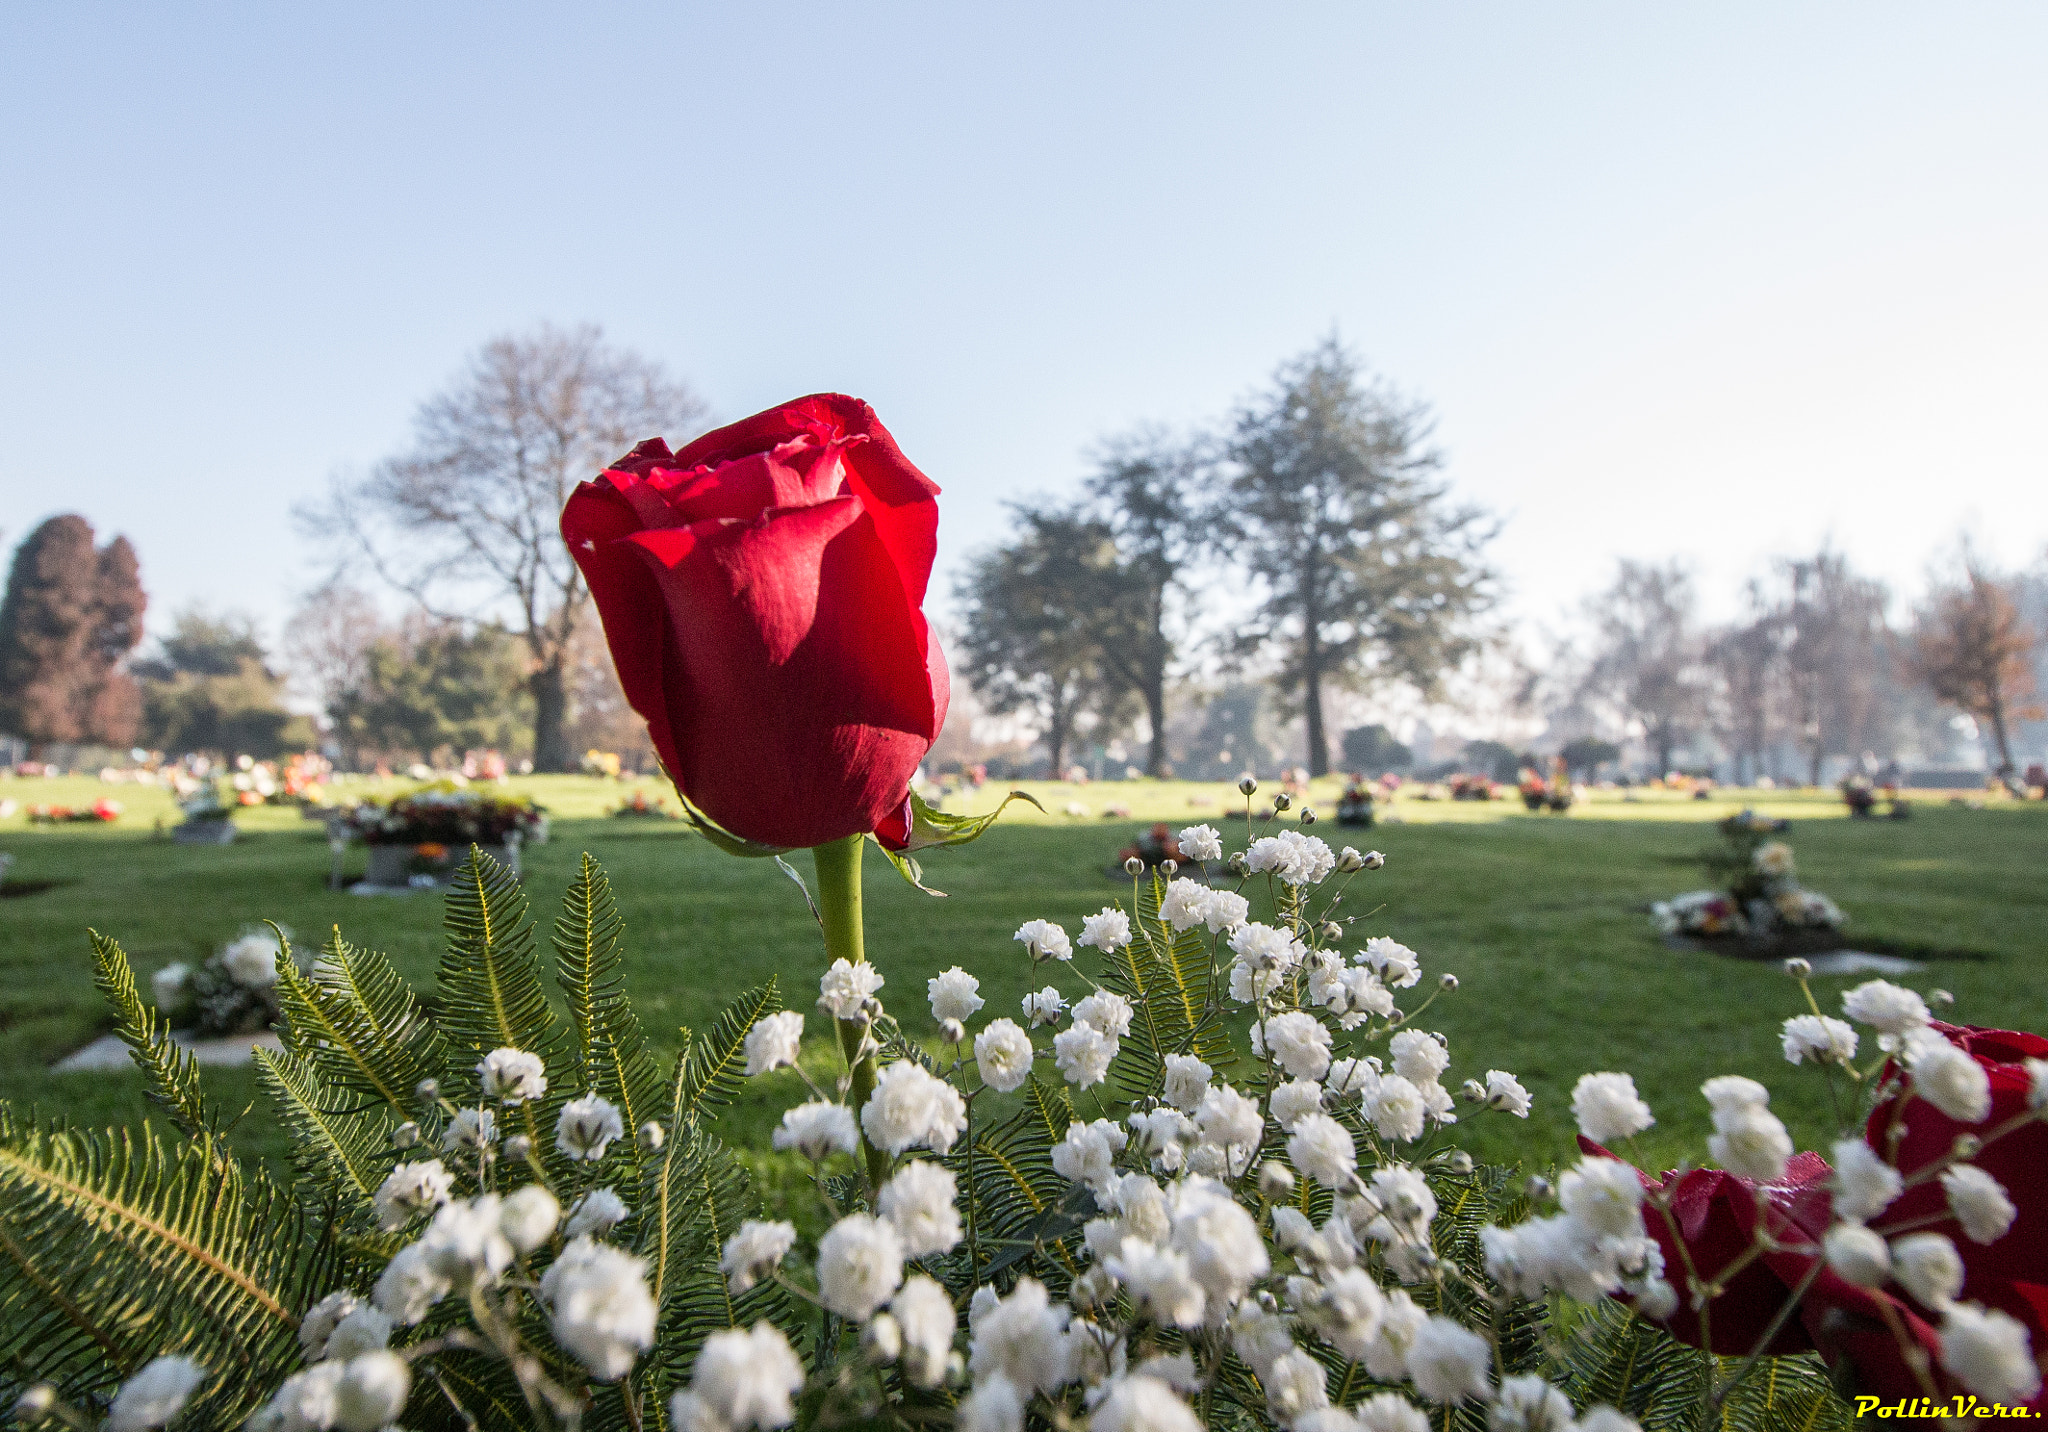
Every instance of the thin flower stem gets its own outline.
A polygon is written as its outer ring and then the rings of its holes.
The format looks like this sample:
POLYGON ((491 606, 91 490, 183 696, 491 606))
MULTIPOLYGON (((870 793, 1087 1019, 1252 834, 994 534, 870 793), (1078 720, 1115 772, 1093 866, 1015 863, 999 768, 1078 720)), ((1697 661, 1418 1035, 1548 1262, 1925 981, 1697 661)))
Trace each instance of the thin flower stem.
MULTIPOLYGON (((818 897, 828 960, 846 959, 853 964, 865 963, 862 911, 861 861, 866 835, 856 834, 812 848, 819 889, 818 897)), ((866 1048, 866 1023, 858 1020, 838 1021, 840 1044, 850 1068, 849 1102, 856 1121, 875 1086, 878 1071, 874 1052, 866 1048)), ((865 1163, 871 1189, 878 1190, 888 1175, 888 1156, 867 1141, 863 1130, 865 1163)))
POLYGON ((1710 1406, 1717 1410, 1754 1369, 1826 1264, 1822 1258, 1816 1256, 1790 1296, 1774 1315, 1743 1362, 1731 1378, 1711 1394, 1710 1406))

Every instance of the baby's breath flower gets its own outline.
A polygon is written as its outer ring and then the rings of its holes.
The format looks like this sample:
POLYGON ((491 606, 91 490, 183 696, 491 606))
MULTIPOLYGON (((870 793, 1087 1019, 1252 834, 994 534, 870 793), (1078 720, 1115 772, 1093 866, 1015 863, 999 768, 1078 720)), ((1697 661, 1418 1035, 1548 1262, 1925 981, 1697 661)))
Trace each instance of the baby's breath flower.
POLYGON ((934 1019, 941 1022, 948 1020, 964 1021, 972 1016, 985 1002, 978 996, 979 980, 960 967, 956 966, 927 981, 929 1000, 934 1019))
POLYGON ((779 1330, 765 1320, 747 1330, 731 1329, 707 1337, 693 1367, 690 1388, 673 1396, 670 1419, 679 1432, 746 1432, 752 1428, 767 1432, 791 1425, 797 1417, 793 1399, 807 1380, 801 1361, 779 1330))
POLYGON ((569 1159, 595 1162, 603 1158, 612 1142, 624 1136, 624 1125, 619 1108, 597 1094, 586 1094, 562 1106, 557 1125, 557 1146, 569 1159))
POLYGON ((1970 1304, 1954 1304, 1948 1309, 1940 1330, 1940 1364, 1967 1389, 1987 1402, 2010 1405, 2030 1401, 2041 1389, 2041 1374, 2031 1351, 2026 1326, 2002 1311, 1983 1309, 1970 1304))
POLYGON ((1938 1311, 1946 1308, 1962 1289, 1966 1274, 1960 1255, 1950 1239, 1940 1233, 1919 1233, 1896 1239, 1891 1246, 1891 1262, 1894 1276, 1902 1287, 1925 1307, 1938 1311))
POLYGON ((1119 1048, 1118 1041, 1085 1022, 1079 1022, 1054 1037, 1055 1064, 1065 1079, 1084 1090, 1102 1081, 1119 1048))
POLYGON ((508 1105, 516 1105, 541 1098, 548 1086, 544 1065, 539 1055, 509 1047, 502 1047, 489 1053, 476 1065, 484 1096, 508 1105))
POLYGON ((1950 1208, 1966 1235, 1972 1242, 1988 1245, 2001 1239, 2013 1223, 2017 1211, 2002 1185, 1991 1174, 1974 1165, 1962 1164, 1947 1170, 1940 1176, 1950 1208))
POLYGON ((1034 1056, 1030 1038, 1013 1020, 1000 1018, 990 1022, 974 1040, 974 1051, 980 1076, 986 1084, 1000 1092, 1012 1092, 1021 1086, 1029 1076, 1034 1056))
POLYGON ((1410 988, 1419 981, 1421 970, 1419 956, 1406 946, 1388 937, 1373 937, 1354 958, 1355 962, 1371 968, 1388 988, 1410 988))
POLYGON ((443 1151, 465 1150, 479 1152, 490 1148, 496 1141, 495 1117, 492 1110, 464 1108, 459 1110, 443 1131, 442 1144, 443 1151))
POLYGON ((1186 1113, 1193 1113, 1207 1092, 1214 1070, 1197 1056, 1172 1054, 1166 1057, 1163 1097, 1166 1102, 1186 1113))
POLYGON ((958 1244, 962 1236, 962 1225, 955 1203, 957 1184, 954 1174, 937 1164, 920 1160, 907 1163, 882 1187, 877 1204, 880 1214, 893 1225, 902 1241, 905 1257, 920 1258, 945 1253, 958 1244))
POLYGON ((728 1291, 735 1296, 745 1293, 774 1272, 795 1242, 795 1228, 788 1222, 747 1220, 723 1245, 718 1269, 726 1275, 728 1291))
POLYGON ((421 1162, 403 1162, 395 1166, 382 1182, 372 1198, 380 1228, 388 1232, 400 1229, 420 1215, 431 1212, 449 1200, 453 1177, 438 1158, 421 1162))
POLYGON ((1833 1207, 1837 1216, 1856 1221, 1864 1221, 1877 1216, 1901 1193, 1903 1184, 1899 1171, 1886 1164, 1860 1137, 1838 1140, 1833 1146, 1833 1207))
POLYGON ((1782 1045, 1785 1059, 1794 1065, 1804 1062, 1848 1064, 1854 1057, 1858 1043, 1856 1031, 1846 1022, 1832 1017, 1808 1014, 1790 1017, 1784 1021, 1782 1028, 1782 1045))
POLYGON ((871 1143, 893 1155, 915 1146, 924 1146, 942 1154, 948 1151, 966 1124, 965 1103, 958 1091, 913 1061, 900 1060, 885 1067, 861 1113, 861 1126, 871 1143))
POLYGON ((563 1232, 572 1240, 585 1235, 602 1236, 630 1215, 630 1210, 615 1191, 607 1186, 586 1192, 572 1204, 563 1232))
POLYGON ((1042 919, 1035 919, 1022 924, 1012 938, 1025 946, 1035 964, 1046 960, 1069 961, 1073 958, 1070 938, 1060 926, 1042 919))
POLYGON ((1076 1003, 1072 1009, 1071 1018, 1077 1023, 1088 1023, 1110 1038, 1117 1039, 1128 1035, 1134 1011, 1130 1001, 1121 995, 1105 990, 1097 990, 1076 1003))
POLYGON ((1639 1097, 1632 1077, 1625 1073, 1602 1072, 1582 1075, 1574 1087, 1572 1109, 1581 1134, 1596 1143, 1607 1144, 1627 1139, 1653 1125, 1655 1121, 1648 1106, 1639 1097))
POLYGON ((861 1017, 866 1002, 886 981, 873 964, 863 961, 857 964, 840 957, 830 966, 820 982, 819 1006, 831 1014, 834 1019, 845 1021, 861 1017))
POLYGON ((160 1356, 147 1363, 121 1386, 109 1407, 106 1425, 110 1432, 138 1432, 162 1427, 176 1418, 207 1377, 206 1368, 187 1356, 160 1356))
POLYGON ((1112 906, 1105 906, 1096 914, 1084 917, 1081 943, 1109 953, 1128 945, 1132 936, 1128 914, 1112 906))
POLYGON ((1064 998, 1054 986, 1047 986, 1041 990, 1023 997, 1022 1010, 1032 1027, 1056 1023, 1066 1008, 1064 998))
POLYGON ((798 1058, 804 1021, 801 1012, 784 1011, 761 1018, 751 1027, 744 1041, 746 1060, 744 1074, 750 1077, 795 1064, 798 1058))
POLYGON ((796 1149, 806 1157, 816 1161, 836 1152, 853 1153, 858 1148, 859 1136, 851 1113, 842 1104, 814 1101, 786 1111, 772 1137, 773 1147, 777 1149, 796 1149))
POLYGON ((1222 859, 1221 835, 1219 831, 1204 823, 1181 829, 1176 840, 1184 857, 1191 861, 1204 862, 1222 859))

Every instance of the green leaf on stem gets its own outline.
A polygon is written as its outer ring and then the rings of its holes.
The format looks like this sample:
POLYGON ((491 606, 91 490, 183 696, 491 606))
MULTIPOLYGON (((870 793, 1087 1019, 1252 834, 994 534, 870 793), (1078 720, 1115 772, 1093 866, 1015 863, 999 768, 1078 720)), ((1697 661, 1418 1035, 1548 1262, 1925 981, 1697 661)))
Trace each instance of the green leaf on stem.
POLYGON ((903 850, 892 850, 877 841, 877 845, 902 877, 915 888, 928 895, 943 898, 945 893, 924 884, 921 866, 912 852, 929 848, 959 845, 977 839, 993 824, 1012 801, 1022 800, 1043 811, 1043 806, 1027 792, 1012 790, 994 811, 975 816, 947 813, 932 806, 915 793, 911 792, 912 822, 908 840, 903 850))

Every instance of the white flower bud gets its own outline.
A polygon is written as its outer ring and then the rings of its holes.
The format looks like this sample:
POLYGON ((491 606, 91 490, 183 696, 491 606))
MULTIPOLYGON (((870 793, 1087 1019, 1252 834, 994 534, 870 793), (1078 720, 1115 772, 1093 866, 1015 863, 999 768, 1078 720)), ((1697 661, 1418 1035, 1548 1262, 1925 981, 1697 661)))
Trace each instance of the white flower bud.
POLYGON ((1238 786, 1240 793, 1248 797, 1258 789, 1258 782, 1255 777, 1248 773, 1241 777, 1238 786))
POLYGON ((407 1120, 392 1131, 391 1141, 395 1147, 402 1149, 413 1147, 419 1143, 422 1135, 420 1125, 415 1121, 407 1120))
POLYGON ((1170 878, 1176 874, 1179 868, 1178 862, 1170 858, 1160 861, 1160 868, 1163 874, 1170 878))
POLYGON ((1386 863, 1386 856, 1378 851, 1369 851, 1363 857, 1364 868, 1368 870, 1377 870, 1383 868, 1386 863))
POLYGON ((1881 1235, 1859 1224, 1838 1223, 1828 1231, 1823 1241, 1823 1249, 1829 1268, 1844 1280, 1861 1287, 1872 1288, 1882 1286, 1891 1271, 1889 1249, 1881 1235))
POLYGON ((1298 818, 1299 824, 1304 826, 1313 825, 1317 819, 1315 811, 1309 807, 1303 807, 1298 818))
POLYGON ((1143 873, 1144 863, 1139 857, 1133 856, 1127 858, 1124 863, 1125 872, 1134 877, 1143 873))
POLYGON ((1273 804, 1276 812, 1284 812, 1290 808, 1292 803, 1290 796, 1284 791, 1277 794, 1274 798, 1273 804))
POLYGON ((650 1153, 659 1151, 665 1143, 665 1131, 660 1123, 653 1121, 648 1121, 640 1126, 637 1132, 637 1142, 642 1151, 650 1153))
POLYGON ((46 1415, 54 1408, 57 1400, 56 1390, 53 1385, 45 1382, 32 1385, 21 1394, 15 1405, 15 1418, 26 1423, 46 1415))
POLYGON ((1440 987, 1447 992, 1454 991, 1459 987, 1459 981, 1454 974, 1447 972, 1440 976, 1440 987))
POLYGON ((1792 978, 1803 980, 1809 978, 1812 972, 1811 964, 1807 959, 1795 957, 1784 960, 1783 971, 1792 978))
POLYGON ((1526 1198, 1533 1203, 1540 1203, 1549 1199, 1553 1191, 1552 1186, 1548 1180, 1539 1175, 1532 1175, 1525 1181, 1523 1190, 1526 1198))
POLYGON ((1241 877, 1247 873, 1248 863, 1245 853, 1237 850, 1230 855, 1227 862, 1227 868, 1234 875, 1241 877))
POLYGON ((889 1313, 883 1312, 875 1315, 862 1331, 861 1344, 864 1352, 871 1362, 888 1365, 896 1361, 902 1351, 902 1334, 897 1320, 889 1313))
POLYGON ((958 1045, 966 1039, 965 1027, 959 1019, 949 1018, 941 1022, 941 1036, 944 1043, 951 1045, 958 1045))
POLYGON ((438 1081, 432 1078, 426 1078, 419 1081, 415 1088, 415 1095, 422 1103, 432 1103, 438 1100, 440 1096, 438 1081))
POLYGON ((1293 1174, 1286 1166, 1274 1160, 1267 1160, 1260 1166, 1258 1178, 1261 1195, 1269 1201, 1276 1201, 1288 1197, 1294 1189, 1295 1181, 1293 1174))
POLYGON ((1449 1166, 1454 1173, 1463 1174, 1470 1174, 1475 1167, 1473 1157, 1467 1152, 1461 1149, 1453 1152, 1449 1160, 1449 1166))
POLYGON ((502 1149, 504 1157, 513 1161, 522 1161, 528 1158, 531 1153, 533 1145, 530 1137, 523 1134, 515 1134, 503 1140, 502 1149))

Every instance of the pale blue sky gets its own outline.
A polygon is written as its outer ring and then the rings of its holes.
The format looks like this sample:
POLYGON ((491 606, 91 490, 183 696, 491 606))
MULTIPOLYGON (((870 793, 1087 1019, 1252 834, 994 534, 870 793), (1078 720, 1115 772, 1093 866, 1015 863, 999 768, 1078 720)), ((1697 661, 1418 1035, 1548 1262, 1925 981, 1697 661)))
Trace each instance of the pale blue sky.
POLYGON ((1765 556, 1832 537, 1866 565, 1910 588, 1933 549, 1967 524, 2005 561, 2031 559, 2048 539, 2048 7, 2019 5, 1035 5, 1023 6, 283 6, 10 5, 0 19, 0 523, 9 547, 41 516, 68 509, 137 540, 157 619, 193 599, 277 619, 313 572, 289 508, 405 442, 410 412, 484 337, 541 320, 588 321, 673 365, 728 419, 816 388, 864 395, 943 488, 942 564, 1001 534, 1001 499, 1071 483, 1092 440, 1133 423, 1214 418, 1333 326, 1402 387, 1433 402, 1455 487, 1509 519, 1496 551, 1524 616, 1549 623, 1621 554, 1695 556, 1719 605, 1765 556))

